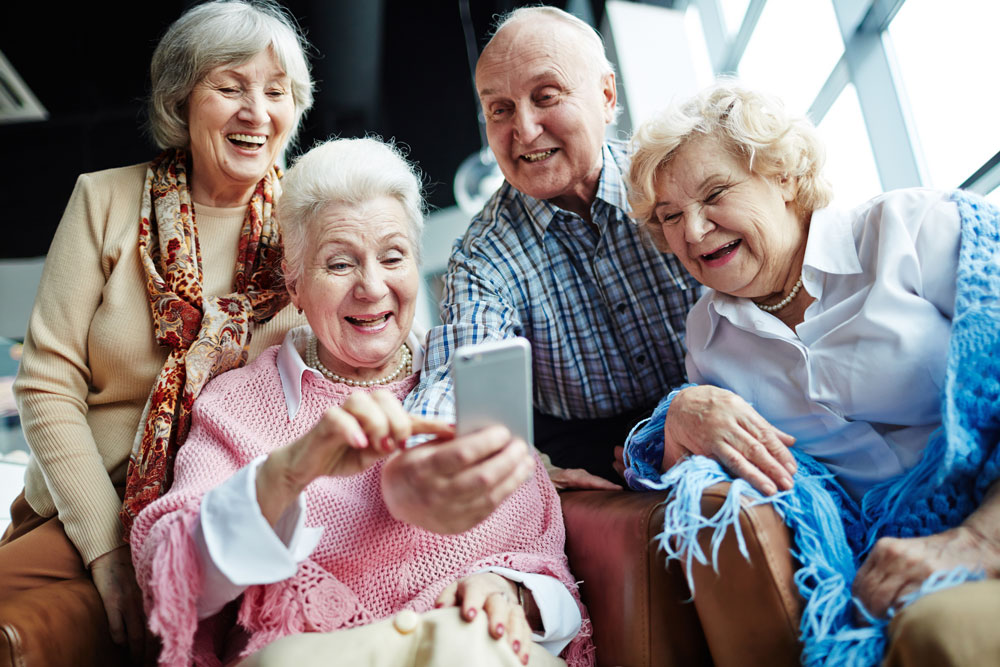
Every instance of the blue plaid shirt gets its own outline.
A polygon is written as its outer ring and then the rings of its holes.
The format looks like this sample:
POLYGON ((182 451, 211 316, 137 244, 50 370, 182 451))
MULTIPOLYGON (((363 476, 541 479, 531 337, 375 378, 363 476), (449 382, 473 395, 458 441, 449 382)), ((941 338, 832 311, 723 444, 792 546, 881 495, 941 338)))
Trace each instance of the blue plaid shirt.
POLYGON ((541 412, 566 419, 606 417, 657 403, 669 390, 685 381, 683 336, 687 312, 699 296, 698 285, 672 255, 658 252, 629 218, 624 176, 629 165, 623 144, 608 141, 603 148, 604 166, 591 212, 594 225, 546 201, 526 196, 505 182, 453 247, 444 286, 442 325, 431 329, 420 383, 405 403, 411 411, 454 420, 454 406, 450 365, 451 354, 458 346, 524 335, 532 344, 534 404, 541 412))

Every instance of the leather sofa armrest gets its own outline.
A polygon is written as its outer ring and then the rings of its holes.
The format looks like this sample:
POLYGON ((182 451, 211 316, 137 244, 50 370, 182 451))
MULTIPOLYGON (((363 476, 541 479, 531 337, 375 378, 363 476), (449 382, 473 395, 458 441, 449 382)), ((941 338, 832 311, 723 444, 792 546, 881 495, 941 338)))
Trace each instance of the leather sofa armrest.
POLYGON ((16 595, 0 602, 0 667, 36 667, 62 665, 90 666, 107 665, 128 665, 127 652, 113 643, 108 630, 106 616, 99 594, 89 579, 80 578, 56 582, 30 591, 30 595, 16 595))
MULTIPOLYGON (((748 560, 741 555, 733 531, 729 531, 720 548, 718 574, 711 567, 695 564, 692 569, 695 606, 715 664, 719 667, 750 665, 789 666, 800 664, 801 645, 798 640, 802 601, 793 580, 796 563, 791 555, 791 533, 770 505, 749 506, 749 501, 743 501, 739 519, 749 555, 748 560)), ((701 511, 706 518, 714 515, 725 501, 730 483, 721 483, 709 488, 702 496, 701 511)), ((703 529, 698 537, 706 554, 711 554, 711 530, 703 529)))
POLYGON ((652 539, 663 530, 662 502, 667 494, 660 492, 596 491, 570 491, 560 494, 567 533, 567 552, 572 573, 582 581, 581 593, 590 613, 598 665, 625 665, 631 667, 708 665, 711 661, 694 605, 688 601, 690 596, 679 566, 665 567, 665 558, 652 539))

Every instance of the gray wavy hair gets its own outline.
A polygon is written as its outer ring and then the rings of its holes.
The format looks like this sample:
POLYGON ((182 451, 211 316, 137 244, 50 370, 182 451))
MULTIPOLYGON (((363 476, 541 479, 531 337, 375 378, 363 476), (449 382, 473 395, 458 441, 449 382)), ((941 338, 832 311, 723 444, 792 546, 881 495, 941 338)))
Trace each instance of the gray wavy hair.
POLYGON ((789 113, 777 97, 742 87, 736 80, 725 78, 688 100, 668 107, 642 124, 632 137, 632 157, 629 175, 629 199, 632 210, 631 216, 644 224, 659 249, 668 251, 660 224, 654 216, 656 180, 661 169, 673 159, 679 149, 693 139, 706 136, 719 140, 723 148, 746 165, 749 171, 765 178, 793 177, 798 182, 795 203, 801 217, 829 204, 833 191, 821 172, 825 161, 825 150, 811 121, 804 116, 789 113))
POLYGON ((295 117, 288 144, 294 144, 302 117, 313 104, 313 84, 306 56, 309 46, 292 17, 279 5, 271 0, 220 0, 195 6, 184 14, 170 26, 154 51, 151 64, 151 91, 148 101, 148 129, 159 148, 185 148, 189 142, 187 103, 194 86, 212 69, 224 65, 245 63, 267 48, 271 49, 290 80, 295 109, 295 117))
POLYGON ((282 228, 284 248, 286 284, 295 284, 303 272, 309 227, 326 208, 337 205, 358 206, 384 196, 395 198, 406 212, 408 233, 416 259, 420 261, 420 244, 425 212, 419 170, 406 159, 399 147, 376 137, 333 139, 317 145, 298 158, 282 179, 282 194, 276 212, 282 228))

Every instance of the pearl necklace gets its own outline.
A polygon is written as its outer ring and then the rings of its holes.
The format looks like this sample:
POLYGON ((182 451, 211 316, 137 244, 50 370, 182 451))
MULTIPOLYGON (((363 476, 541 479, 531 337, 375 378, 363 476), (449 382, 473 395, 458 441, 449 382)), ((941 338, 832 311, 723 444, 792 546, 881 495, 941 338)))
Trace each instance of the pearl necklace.
POLYGON ((765 305, 760 303, 754 302, 757 307, 766 312, 772 313, 780 310, 787 306, 792 301, 799 291, 802 285, 802 278, 801 275, 787 296, 777 303, 772 305, 765 305))
POLYGON ((314 335, 309 338, 306 348, 306 357, 305 361, 307 365, 319 371, 322 375, 335 382, 356 387, 369 387, 385 385, 397 380, 402 374, 403 378, 411 373, 412 355, 408 347, 404 343, 400 349, 400 362, 393 372, 388 375, 378 379, 365 381, 349 379, 331 371, 320 361, 318 353, 318 338, 314 335))

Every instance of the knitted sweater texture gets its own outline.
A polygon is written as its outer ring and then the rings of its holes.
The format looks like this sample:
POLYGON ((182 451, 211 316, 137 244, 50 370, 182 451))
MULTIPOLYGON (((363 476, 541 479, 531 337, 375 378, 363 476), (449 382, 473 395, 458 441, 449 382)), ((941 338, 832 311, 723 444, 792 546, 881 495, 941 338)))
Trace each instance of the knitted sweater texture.
MULTIPOLYGON (((129 455, 144 405, 168 352, 154 338, 146 279, 138 254, 140 208, 146 163, 80 175, 51 245, 28 324, 22 360, 14 390, 31 457, 25 476, 25 496, 35 513, 46 517, 58 514, 67 535, 87 563, 123 544, 116 484, 123 484, 129 455)), ((195 204, 205 294, 218 295, 231 293, 237 250, 245 208, 216 208, 195 204)), ((254 329, 249 349, 250 360, 282 339, 286 331, 305 322, 290 305, 269 322, 254 329)))
MULTIPOLYGON (((247 588, 240 603, 239 622, 251 637, 240 655, 248 655, 282 636, 299 632, 330 631, 364 625, 407 608, 419 612, 431 609, 438 594, 453 581, 490 565, 555 576, 580 600, 563 551, 565 538, 559 499, 540 462, 536 462, 536 473, 483 522, 460 535, 438 535, 393 519, 382 499, 380 462, 351 477, 322 477, 305 488, 306 525, 324 527, 322 540, 290 580, 247 588)), ((192 430, 176 461, 174 484, 170 492, 141 513, 133 529, 133 557, 151 628, 163 639, 162 665, 220 664, 212 645, 213 623, 197 621, 196 602, 203 584, 192 536, 202 496, 258 456, 297 439, 309 431, 328 407, 342 404, 355 389, 307 374, 303 378, 301 407, 294 419, 289 419, 275 362, 278 348, 271 348, 247 367, 225 373, 208 384, 195 404, 192 430)), ((565 657, 572 666, 593 664, 586 619, 583 630, 566 649, 565 657)), ((416 375, 385 387, 401 399, 416 384, 416 375)))

